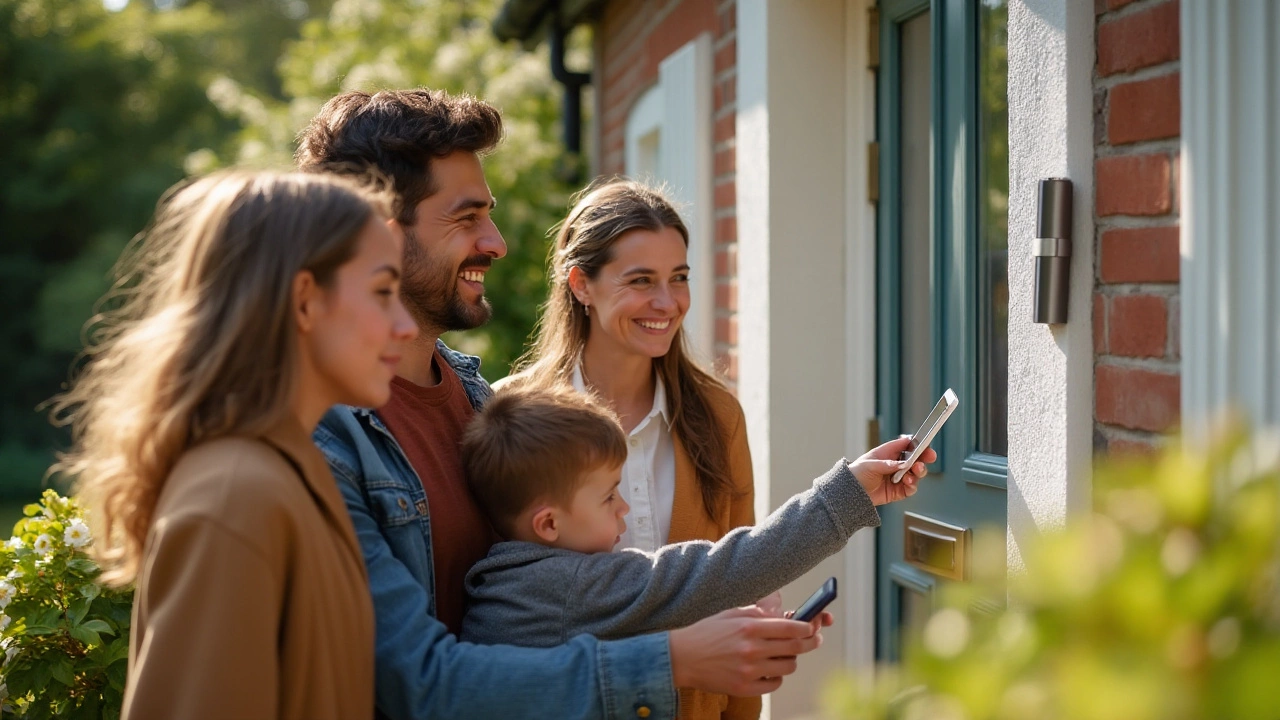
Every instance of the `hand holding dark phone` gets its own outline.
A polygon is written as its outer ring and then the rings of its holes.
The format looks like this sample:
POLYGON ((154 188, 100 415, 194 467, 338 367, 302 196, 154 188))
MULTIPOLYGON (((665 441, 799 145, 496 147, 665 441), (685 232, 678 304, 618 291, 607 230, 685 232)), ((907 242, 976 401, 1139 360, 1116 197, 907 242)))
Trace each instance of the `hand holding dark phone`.
POLYGON ((792 619, 805 622, 809 622, 818 616, 837 596, 837 583, 835 577, 830 577, 793 613, 792 619))

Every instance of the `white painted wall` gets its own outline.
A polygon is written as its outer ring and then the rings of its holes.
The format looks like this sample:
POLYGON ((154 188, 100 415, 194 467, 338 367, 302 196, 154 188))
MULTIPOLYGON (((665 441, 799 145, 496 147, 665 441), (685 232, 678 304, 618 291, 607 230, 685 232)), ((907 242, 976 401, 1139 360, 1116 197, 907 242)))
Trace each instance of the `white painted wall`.
MULTIPOLYGON (((737 212, 739 241, 739 396, 746 414, 756 473, 757 514, 761 517, 803 489, 841 457, 862 452, 874 378, 873 338, 850 336, 873 328, 874 305, 850 306, 871 301, 870 289, 852 280, 869 278, 874 264, 857 265, 874 254, 874 237, 870 235, 865 186, 849 183, 850 167, 863 173, 870 114, 863 104, 872 90, 864 71, 850 79, 850 28, 863 28, 858 44, 865 42, 865 0, 738 0, 737 212)), ((766 716, 788 718, 814 712, 822 689, 830 674, 870 649, 870 575, 874 536, 865 532, 842 557, 831 558, 784 590, 784 604, 793 608, 828 576, 841 578, 842 597, 832 609, 843 626, 826 633, 824 647, 800 660, 800 668, 766 704, 766 716)))
MULTIPOLYGON (((846 358, 845 447, 851 459, 869 449, 866 428, 868 419, 876 415, 876 380, 874 360, 876 349, 876 259, 875 206, 868 202, 868 144, 875 140, 876 104, 875 73, 868 68, 868 32, 879 32, 869 27, 868 0, 847 0, 845 10, 845 56, 846 196, 845 257, 846 358)), ((845 663, 851 667, 868 667, 875 662, 875 533, 869 531, 856 534, 844 553, 846 581, 843 586, 844 604, 839 620, 843 633, 845 663)))
POLYGON ((1270 0, 1182 0, 1181 7, 1181 189, 1181 294, 1182 382, 1183 424, 1189 438, 1198 441, 1207 438, 1214 415, 1230 406, 1240 411, 1256 426, 1280 427, 1280 229, 1280 49, 1280 5, 1270 0))
POLYGON ((1093 3, 1080 0, 1009 0, 1008 59, 1010 191, 1009 220, 1009 427, 1008 556, 1010 573, 1024 568, 1019 545, 1040 529, 1062 524, 1069 515, 1086 510, 1090 501, 1093 412, 1093 360, 1091 302, 1093 279, 1093 116, 1092 78, 1095 56, 1093 3), (1073 252, 1067 325, 1039 325, 1031 322, 1034 285, 1032 247, 1036 224, 1037 182, 1045 177, 1067 177, 1074 183, 1073 252))

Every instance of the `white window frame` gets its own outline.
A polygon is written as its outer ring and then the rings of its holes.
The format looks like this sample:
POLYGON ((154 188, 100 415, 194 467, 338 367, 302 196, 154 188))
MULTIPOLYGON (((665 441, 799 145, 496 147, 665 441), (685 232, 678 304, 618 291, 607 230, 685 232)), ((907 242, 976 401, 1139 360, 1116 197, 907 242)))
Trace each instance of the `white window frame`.
POLYGON ((658 82, 639 98, 629 113, 625 129, 625 167, 628 175, 644 181, 664 184, 689 231, 689 251, 691 307, 683 322, 690 348, 698 359, 708 363, 714 359, 715 327, 715 269, 714 204, 712 190, 712 41, 709 33, 702 33, 660 62, 658 82), (656 167, 650 167, 653 159, 648 148, 656 137, 658 146, 656 167))

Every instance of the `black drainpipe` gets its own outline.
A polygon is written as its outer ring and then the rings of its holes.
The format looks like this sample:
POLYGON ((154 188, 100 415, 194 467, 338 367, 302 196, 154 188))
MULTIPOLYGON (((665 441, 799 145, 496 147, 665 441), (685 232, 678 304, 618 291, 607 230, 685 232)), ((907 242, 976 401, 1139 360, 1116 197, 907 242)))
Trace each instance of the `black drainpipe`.
POLYGON ((564 143, 567 155, 562 166, 562 174, 568 182, 577 183, 582 182, 581 119, 582 87, 591 83, 590 73, 569 72, 564 63, 566 30, 561 25, 557 6, 556 14, 552 18, 549 41, 551 71, 554 79, 563 85, 564 89, 562 107, 564 143))

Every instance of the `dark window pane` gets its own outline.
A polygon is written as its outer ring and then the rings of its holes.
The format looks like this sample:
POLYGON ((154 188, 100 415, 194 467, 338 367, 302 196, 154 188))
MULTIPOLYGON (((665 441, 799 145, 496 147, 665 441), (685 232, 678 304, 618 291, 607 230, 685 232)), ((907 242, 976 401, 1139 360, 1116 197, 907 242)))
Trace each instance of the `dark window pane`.
POLYGON ((1008 310, 1007 262, 1008 258, 1008 120, 1007 97, 1007 0, 982 0, 979 7, 978 109, 979 113, 979 200, 978 297, 978 371, 979 405, 978 450, 988 453, 1007 456, 1008 310))
POLYGON ((901 301, 901 371, 903 426, 897 430, 902 433, 913 433, 936 401, 932 387, 933 333, 932 290, 933 247, 932 217, 933 177, 931 27, 929 11, 910 19, 901 25, 901 241, 899 294, 901 301))

